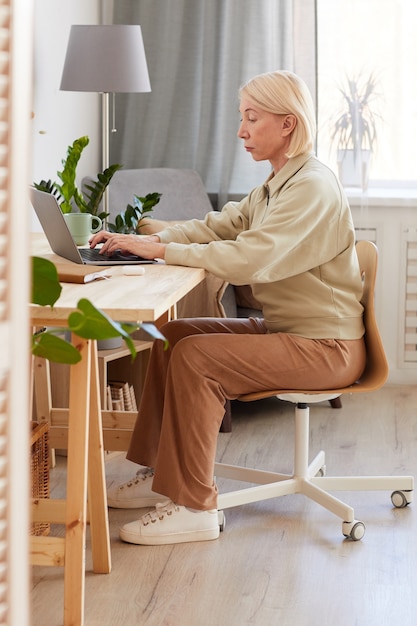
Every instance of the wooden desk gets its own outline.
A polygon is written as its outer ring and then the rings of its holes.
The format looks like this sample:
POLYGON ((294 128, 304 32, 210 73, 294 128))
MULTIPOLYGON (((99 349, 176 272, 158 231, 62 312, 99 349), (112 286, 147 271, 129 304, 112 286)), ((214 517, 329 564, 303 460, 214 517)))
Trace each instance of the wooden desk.
MULTIPOLYGON (((113 320, 131 322, 153 322, 158 326, 167 321, 176 317, 176 303, 202 281, 205 276, 204 270, 177 266, 169 266, 162 263, 144 266, 146 273, 142 276, 123 276, 121 267, 114 267, 109 270, 113 277, 108 280, 102 280, 87 284, 62 283, 63 290, 59 299, 53 308, 31 306, 31 322, 38 326, 65 326, 69 314, 74 310, 80 298, 88 298, 97 307, 104 310, 113 320)), ((63 404, 53 407, 51 402, 49 363, 40 358, 35 360, 36 421, 48 421, 51 448, 60 449, 67 449, 68 425, 68 408, 61 408, 63 404)), ((101 411, 104 442, 104 450, 126 451, 130 440, 132 426, 136 418, 131 412, 113 411, 101 411)), ((32 246, 33 254, 47 258, 59 267, 73 264, 52 253, 44 235, 38 233, 31 236, 33 240, 32 246)), ((148 354, 142 353, 137 355, 137 362, 145 367, 148 354)), ((100 360, 99 375, 103 379, 103 365, 100 360)))
MULTIPOLYGON (((66 524, 65 538, 49 537, 32 537, 31 551, 32 563, 36 565, 64 565, 64 626, 82 625, 84 612, 85 546, 87 511, 87 485, 89 514, 94 573, 110 573, 111 563, 103 453, 104 447, 103 438, 96 342, 73 336, 72 341, 81 350, 82 360, 70 368, 70 390, 68 416, 68 432, 67 483, 66 500, 40 500, 33 503, 33 520, 66 524)), ((87 298, 95 305, 117 321, 156 322, 175 316, 175 304, 205 278, 204 270, 162 264, 146 265, 144 276, 124 276, 119 268, 113 267, 111 280, 102 280, 87 284, 63 284, 62 294, 53 309, 31 305, 30 310, 31 323, 35 326, 65 326, 69 314, 75 309, 80 298, 87 298)), ((33 255, 46 257, 56 263, 66 263, 63 259, 52 254, 43 235, 36 233, 33 237, 32 250, 33 255)), ((50 421, 52 409, 50 400, 43 404, 42 421, 50 421)))
MULTIPOLYGON (((123 276, 121 268, 116 266, 110 269, 112 276, 111 280, 100 280, 88 284, 62 283, 63 289, 60 297, 53 309, 31 305, 31 320, 38 325, 64 325, 68 316, 74 309, 80 298, 89 298, 97 308, 104 310, 111 318, 118 321, 135 322, 139 321, 154 322, 161 320, 170 312, 172 317, 177 302, 205 279, 205 271, 201 269, 167 265, 159 263, 152 265, 144 265, 145 271, 144 276, 123 276)), ((73 264, 52 253, 44 236, 37 232, 32 237, 32 255, 46 257, 57 265, 73 264)))

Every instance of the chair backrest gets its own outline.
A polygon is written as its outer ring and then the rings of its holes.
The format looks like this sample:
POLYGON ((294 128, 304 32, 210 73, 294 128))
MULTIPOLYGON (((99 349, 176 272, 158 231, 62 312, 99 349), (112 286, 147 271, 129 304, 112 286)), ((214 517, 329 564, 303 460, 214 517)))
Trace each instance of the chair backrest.
POLYGON ((364 307, 364 315, 365 337, 367 356, 366 367, 358 383, 359 388, 358 391, 366 390, 371 391, 380 388, 386 381, 388 376, 389 368, 382 341, 376 321, 374 301, 375 286, 377 270, 378 250, 375 244, 369 241, 359 241, 356 246, 359 262, 363 283, 363 292, 361 302, 364 307))
POLYGON ((365 329, 366 359, 366 365, 363 373, 357 382, 347 388, 327 389, 316 391, 299 389, 285 389, 271 390, 267 392, 256 392, 239 397, 239 400, 248 401, 279 395, 304 393, 314 395, 336 394, 374 391, 383 386, 388 376, 388 364, 376 320, 374 305, 374 294, 377 270, 378 250, 375 244, 369 241, 359 241, 356 246, 363 285, 363 291, 361 302, 364 308, 363 316, 365 329))
MULTIPOLYGON (((109 201, 110 221, 114 221, 116 215, 125 210, 127 205, 132 203, 135 195, 143 197, 150 193, 157 192, 162 194, 159 204, 153 209, 152 217, 161 220, 185 220, 195 218, 200 219, 204 218, 205 214, 213 209, 201 178, 197 171, 187 169, 165 168, 147 168, 143 169, 120 169, 114 175, 109 186, 109 201)), ((87 180, 92 180, 87 178, 82 181, 83 186, 87 180)))

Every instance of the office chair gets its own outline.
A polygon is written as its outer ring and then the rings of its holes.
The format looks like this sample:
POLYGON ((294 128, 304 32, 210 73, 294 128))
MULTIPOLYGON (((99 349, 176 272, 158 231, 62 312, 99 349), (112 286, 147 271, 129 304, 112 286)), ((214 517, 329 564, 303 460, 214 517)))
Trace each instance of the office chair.
POLYGON ((376 275, 378 249, 373 243, 366 241, 357 242, 357 249, 363 284, 362 302, 364 309, 365 340, 367 353, 365 370, 359 380, 354 384, 345 388, 322 390, 317 392, 301 390, 272 390, 265 392, 248 394, 240 397, 240 401, 251 401, 276 395, 280 399, 293 402, 295 406, 294 466, 292 475, 282 474, 218 463, 215 464, 215 476, 256 484, 254 486, 218 495, 219 524, 222 531, 225 524, 224 509, 244 504, 296 493, 303 494, 342 519, 342 532, 345 537, 357 541, 364 537, 365 527, 363 522, 355 519, 354 509, 332 495, 327 491, 345 491, 392 490, 391 500, 394 507, 403 508, 412 501, 413 476, 355 476, 329 477, 325 475, 325 453, 321 450, 309 465, 309 404, 335 398, 345 393, 362 393, 374 391, 382 387, 388 376, 388 365, 375 317, 374 306, 374 291, 376 275))

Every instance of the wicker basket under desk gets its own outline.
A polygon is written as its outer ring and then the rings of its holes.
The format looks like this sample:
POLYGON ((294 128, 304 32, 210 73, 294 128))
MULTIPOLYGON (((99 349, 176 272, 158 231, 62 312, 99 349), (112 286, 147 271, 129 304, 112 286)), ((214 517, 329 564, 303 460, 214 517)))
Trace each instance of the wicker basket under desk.
MULTIPOLYGON (((49 472, 50 468, 49 449, 49 442, 48 423, 43 423, 31 422, 31 456, 30 460, 31 468, 31 494, 33 499, 42 499, 49 498, 50 494, 50 477, 49 472)), ((43 536, 48 535, 50 530, 50 523, 35 523, 31 524, 30 531, 30 535, 43 536)))

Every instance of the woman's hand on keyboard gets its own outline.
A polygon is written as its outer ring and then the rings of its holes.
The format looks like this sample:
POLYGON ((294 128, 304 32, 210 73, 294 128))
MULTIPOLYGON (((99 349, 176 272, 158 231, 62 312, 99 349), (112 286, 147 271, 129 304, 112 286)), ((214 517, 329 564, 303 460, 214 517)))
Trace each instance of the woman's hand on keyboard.
POLYGON ((157 235, 141 236, 133 234, 124 234, 112 233, 102 230, 95 234, 89 241, 90 248, 94 248, 101 243, 103 244, 99 252, 104 255, 113 253, 116 251, 133 254, 148 259, 153 259, 157 258, 164 259, 166 244, 161 243, 157 235))

